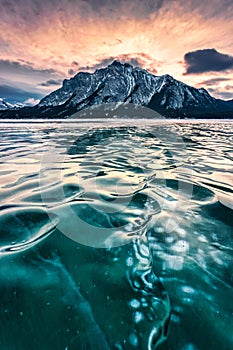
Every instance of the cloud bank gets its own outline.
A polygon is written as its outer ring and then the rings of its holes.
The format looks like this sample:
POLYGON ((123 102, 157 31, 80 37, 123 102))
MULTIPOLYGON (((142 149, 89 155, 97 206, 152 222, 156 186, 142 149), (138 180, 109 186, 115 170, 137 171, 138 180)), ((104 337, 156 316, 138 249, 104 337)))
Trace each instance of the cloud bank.
POLYGON ((32 104, 32 101, 36 101, 41 99, 43 96, 43 95, 38 93, 34 93, 20 89, 10 86, 4 85, 0 85, 0 94, 1 98, 2 98, 10 103, 14 104, 17 103, 25 103, 32 104))
POLYGON ((115 59, 126 60, 159 75, 168 73, 190 85, 196 85, 202 81, 215 77, 221 60, 215 60, 214 71, 202 66, 196 57, 191 57, 195 62, 191 62, 188 56, 186 64, 182 59, 185 54, 214 47, 219 55, 233 56, 232 40, 233 24, 233 0, 214 0, 210 2, 198 0, 90 0, 0 0, 1 25, 0 44, 1 76, 0 85, 12 85, 16 88, 37 93, 46 94, 52 91, 59 81, 72 76, 83 69, 91 71, 101 67, 115 59), (196 77, 203 73, 201 79, 196 77), (185 67, 187 75, 183 75, 185 67), (148 59, 142 55, 148 55, 148 59))
POLYGON ((221 53, 214 49, 204 49, 202 50, 198 50, 191 52, 185 54, 184 58, 186 65, 186 70, 185 74, 197 74, 207 72, 219 72, 228 70, 233 68, 233 56, 226 54, 221 53))

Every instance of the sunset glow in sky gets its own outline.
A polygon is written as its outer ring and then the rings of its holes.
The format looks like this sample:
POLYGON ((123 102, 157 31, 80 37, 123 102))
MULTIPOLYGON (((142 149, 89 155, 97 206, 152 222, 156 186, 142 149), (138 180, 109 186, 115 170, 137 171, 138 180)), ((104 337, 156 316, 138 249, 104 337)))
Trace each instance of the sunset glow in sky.
POLYGON ((106 66, 116 59, 147 69, 154 74, 159 75, 167 73, 179 80, 196 87, 205 87, 213 96, 225 99, 233 99, 233 0, 214 0, 210 1, 196 0, 182 0, 178 1, 168 0, 111 0, 0 0, 0 10, 1 16, 0 29, 0 97, 17 101, 27 101, 31 103, 59 87, 63 79, 71 77, 79 71, 85 70, 91 72, 98 68, 106 66))

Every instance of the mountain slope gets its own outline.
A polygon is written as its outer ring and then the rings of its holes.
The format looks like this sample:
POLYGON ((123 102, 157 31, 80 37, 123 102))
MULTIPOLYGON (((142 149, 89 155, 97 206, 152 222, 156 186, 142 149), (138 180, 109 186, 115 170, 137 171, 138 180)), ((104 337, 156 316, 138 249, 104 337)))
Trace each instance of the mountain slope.
POLYGON ((30 108, 25 108, 20 111, 17 111, 18 115, 30 114, 39 117, 65 117, 70 116, 76 112, 90 107, 108 103, 133 103, 137 105, 145 106, 165 115, 179 117, 186 116, 216 116, 233 112, 233 107, 231 103, 211 97, 205 89, 196 89, 181 82, 168 75, 158 76, 153 75, 140 68, 115 61, 107 67, 102 69, 96 70, 93 74, 84 72, 79 73, 69 80, 64 80, 62 87, 43 98, 37 106, 30 108))
POLYGON ((1 98, 0 99, 0 110, 5 110, 10 108, 10 105, 1 98))
POLYGON ((23 107, 23 104, 22 103, 12 104, 6 101, 2 98, 0 98, 0 111, 5 110, 11 109, 15 109, 23 107))

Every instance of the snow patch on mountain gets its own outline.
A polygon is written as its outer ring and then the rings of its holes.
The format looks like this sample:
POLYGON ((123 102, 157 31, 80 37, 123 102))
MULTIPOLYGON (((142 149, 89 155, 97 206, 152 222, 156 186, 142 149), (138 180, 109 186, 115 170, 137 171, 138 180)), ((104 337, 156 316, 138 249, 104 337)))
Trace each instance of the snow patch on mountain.
POLYGON ((4 117, 25 116, 32 116, 40 118, 49 117, 62 118, 74 115, 75 113, 102 105, 109 106, 122 104, 125 105, 132 103, 139 106, 147 107, 165 116, 182 118, 183 117, 204 117, 208 114, 210 118, 227 115, 231 115, 233 111, 233 105, 232 101, 224 101, 213 97, 203 88, 197 89, 175 79, 171 76, 167 74, 160 76, 154 75, 139 67, 134 67, 128 63, 123 64, 117 60, 105 68, 97 69, 94 73, 84 72, 80 72, 70 79, 65 79, 61 87, 44 98, 37 104, 33 107, 26 106, 20 110, 14 106, 10 106, 4 101, 0 101, 3 109, 17 109, 15 114, 10 111, 1 113, 4 117))
POLYGON ((104 68, 96 70, 94 73, 80 72, 72 78, 68 80, 64 80, 62 87, 44 98, 37 104, 38 108, 64 106, 67 110, 70 108, 78 110, 105 103, 114 103, 118 102, 127 103, 133 103, 137 105, 148 106, 158 110, 177 111, 189 108, 195 108, 207 110, 214 110, 218 109, 218 100, 210 96, 208 92, 204 89, 196 89, 181 82, 168 75, 156 76, 139 67, 134 67, 127 63, 123 64, 117 61, 104 68))
POLYGON ((12 104, 6 101, 2 98, 0 98, 0 110, 16 109, 21 108, 25 105, 21 103, 12 104))

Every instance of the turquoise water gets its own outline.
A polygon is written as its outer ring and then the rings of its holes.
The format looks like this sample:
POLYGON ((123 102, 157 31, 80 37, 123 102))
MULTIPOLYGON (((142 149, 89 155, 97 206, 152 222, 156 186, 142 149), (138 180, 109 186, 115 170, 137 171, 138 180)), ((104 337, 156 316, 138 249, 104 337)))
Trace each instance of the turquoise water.
POLYGON ((61 350, 93 349, 228 350, 233 349, 233 218, 232 214, 233 204, 233 123, 229 122, 160 124, 138 120, 135 127, 125 121, 106 126, 100 123, 2 123, 0 133, 0 181, 1 185, 0 206, 0 294, 0 348, 6 350, 52 349, 61 350))

